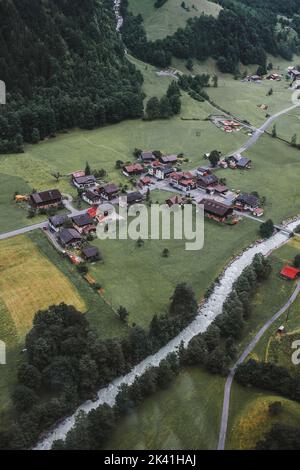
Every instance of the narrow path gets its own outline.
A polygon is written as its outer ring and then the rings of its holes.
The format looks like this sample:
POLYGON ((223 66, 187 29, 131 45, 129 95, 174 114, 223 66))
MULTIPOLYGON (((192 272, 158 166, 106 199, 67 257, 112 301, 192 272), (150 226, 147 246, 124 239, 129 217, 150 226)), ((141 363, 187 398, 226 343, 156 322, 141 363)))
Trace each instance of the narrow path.
POLYGON ((279 319, 282 314, 289 308, 296 299, 300 291, 300 281, 299 281, 293 293, 285 305, 275 314, 268 320, 251 341, 235 364, 231 369, 225 384, 224 395, 223 407, 222 414, 219 437, 218 446, 218 450, 224 450, 225 446, 228 423, 230 401, 231 389, 234 377, 237 369, 239 365, 243 363, 244 361, 253 350, 257 344, 264 334, 275 321, 279 319))

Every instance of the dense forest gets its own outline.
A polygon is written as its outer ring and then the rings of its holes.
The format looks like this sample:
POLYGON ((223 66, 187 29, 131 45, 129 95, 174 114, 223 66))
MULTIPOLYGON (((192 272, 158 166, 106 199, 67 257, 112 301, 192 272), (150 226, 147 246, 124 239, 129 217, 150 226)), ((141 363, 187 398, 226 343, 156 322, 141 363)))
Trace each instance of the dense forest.
POLYGON ((147 40, 141 15, 133 16, 128 10, 128 0, 124 0, 122 4, 122 13, 125 19, 123 29, 123 38, 129 50, 139 58, 156 66, 163 67, 170 65, 172 55, 184 59, 193 58, 204 60, 211 56, 215 59, 221 72, 236 73, 240 62, 245 65, 254 64, 265 66, 267 54, 278 55, 290 60, 293 54, 300 51, 300 43, 299 39, 300 31, 300 4, 294 0, 283 2, 268 0, 220 0, 223 9, 217 18, 204 15, 190 19, 184 29, 179 29, 173 36, 169 36, 164 39, 151 42, 147 40), (287 15, 289 18, 280 18, 279 15, 287 15))
POLYGON ((54 136, 56 131, 72 128, 77 126, 88 129, 127 118, 140 117, 143 111, 141 91, 142 76, 125 57, 124 47, 116 30, 116 22, 111 0, 1 0, 0 5, 1 28, 0 33, 0 78, 7 84, 7 105, 1 107, 0 122, 0 152, 22 151, 23 141, 34 143, 47 136, 54 136))

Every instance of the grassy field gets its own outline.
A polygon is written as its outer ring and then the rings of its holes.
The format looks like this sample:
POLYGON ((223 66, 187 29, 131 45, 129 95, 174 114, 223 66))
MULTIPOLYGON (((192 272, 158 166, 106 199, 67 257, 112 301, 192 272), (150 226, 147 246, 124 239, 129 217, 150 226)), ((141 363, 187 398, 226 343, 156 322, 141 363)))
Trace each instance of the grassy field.
MULTIPOLYGON (((105 298, 115 309, 120 305, 125 306, 131 314, 128 319, 146 327, 155 313, 161 313, 167 310, 170 302, 170 298, 176 285, 181 282, 189 282, 195 290, 198 300, 202 298, 207 288, 215 279, 232 256, 240 251, 250 243, 256 236, 257 226, 255 222, 245 220, 235 226, 222 226, 210 221, 205 223, 205 239, 204 248, 199 251, 185 251, 184 241, 176 240, 145 240, 144 246, 138 248, 133 240, 98 240, 92 243, 98 246, 104 256, 104 263, 91 265, 91 274, 105 289, 105 298), (167 258, 162 257, 163 248, 168 248, 171 255, 167 258)), ((154 195, 153 201, 157 202, 154 195)), ((167 192, 163 199, 167 197, 167 192)))
POLYGON ((188 19, 194 17, 199 16, 203 13, 207 15, 217 16, 222 8, 218 4, 205 0, 185 0, 185 4, 189 12, 181 6, 182 0, 168 0, 161 8, 154 8, 154 0, 129 0, 129 11, 136 15, 141 14, 144 21, 144 26, 149 40, 163 39, 165 37, 173 34, 180 28, 184 28, 188 19))
POLYGON ((194 368, 183 371, 167 390, 162 391, 147 399, 136 409, 131 412, 118 426, 116 433, 107 445, 107 449, 122 450, 133 450, 147 449, 151 450, 178 449, 215 449, 217 443, 219 423, 221 413, 222 395, 224 379, 217 376, 213 376, 199 369, 194 368))
POLYGON ((300 404, 271 393, 254 389, 248 389, 240 386, 234 382, 232 390, 231 408, 226 449, 239 450, 247 450, 255 448, 257 441, 261 440, 266 432, 270 430, 273 424, 280 423, 298 427, 300 426, 300 404), (268 410, 269 404, 275 401, 280 401, 282 405, 282 411, 277 417, 272 417, 268 410))

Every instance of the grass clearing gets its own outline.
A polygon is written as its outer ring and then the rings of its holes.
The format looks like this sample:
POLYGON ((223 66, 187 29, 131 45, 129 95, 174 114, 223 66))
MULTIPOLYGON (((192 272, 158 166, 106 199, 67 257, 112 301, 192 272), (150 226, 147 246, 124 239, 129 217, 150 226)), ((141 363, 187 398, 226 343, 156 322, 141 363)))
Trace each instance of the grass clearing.
POLYGON ((129 10, 135 15, 141 14, 144 21, 144 25, 148 39, 151 40, 162 39, 169 35, 173 35, 179 28, 184 28, 188 19, 194 17, 201 16, 202 13, 217 17, 222 8, 221 6, 213 2, 206 0, 185 0, 185 4, 188 11, 181 6, 182 0, 168 0, 161 8, 154 8, 154 0, 129 0, 129 10))
POLYGON ((218 376, 213 376, 200 369, 190 368, 182 372, 171 385, 168 389, 159 392, 148 398, 119 423, 113 438, 107 443, 107 449, 122 450, 156 450, 215 449, 217 444, 219 424, 221 414, 222 398, 224 379, 218 376))

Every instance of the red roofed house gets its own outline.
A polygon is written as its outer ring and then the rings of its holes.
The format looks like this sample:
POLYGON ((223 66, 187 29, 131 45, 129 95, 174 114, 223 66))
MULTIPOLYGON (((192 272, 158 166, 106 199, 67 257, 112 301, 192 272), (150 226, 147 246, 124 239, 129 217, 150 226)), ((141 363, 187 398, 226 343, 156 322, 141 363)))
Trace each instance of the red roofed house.
POLYGON ((125 176, 129 176, 136 175, 143 173, 144 169, 142 165, 138 163, 135 164, 127 165, 123 167, 123 173, 125 176))
POLYGON ((150 185, 152 182, 150 177, 148 176, 144 176, 146 177, 142 177, 139 182, 139 186, 141 187, 150 185))
POLYGON ((286 266, 281 270, 280 274, 284 279, 293 280, 294 280, 299 276, 300 272, 300 270, 291 266, 286 266))

